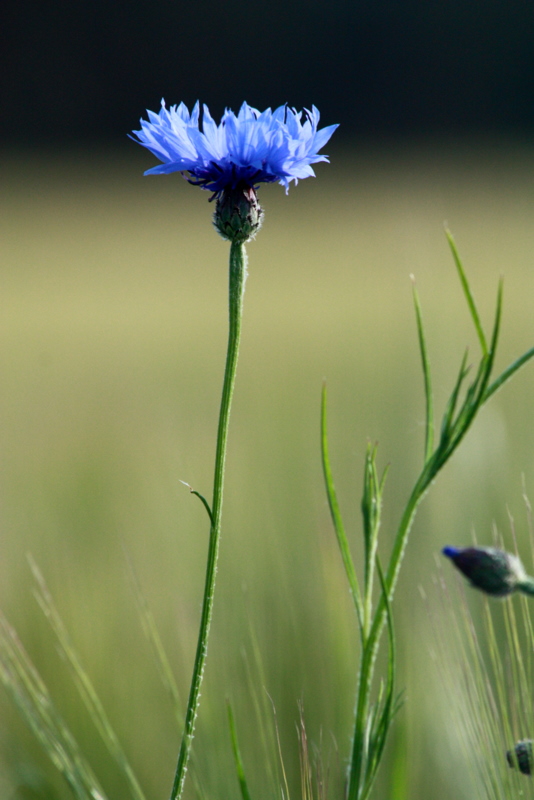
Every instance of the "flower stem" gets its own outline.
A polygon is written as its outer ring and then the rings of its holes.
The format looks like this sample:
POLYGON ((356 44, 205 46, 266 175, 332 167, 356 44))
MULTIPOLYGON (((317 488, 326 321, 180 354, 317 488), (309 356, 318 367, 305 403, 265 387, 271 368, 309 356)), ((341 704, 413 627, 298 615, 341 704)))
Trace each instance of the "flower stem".
POLYGON ((209 632, 212 614, 220 535, 225 463, 230 411, 234 387, 241 329, 243 299, 247 272, 246 267, 247 260, 244 244, 231 243, 229 269, 229 332, 225 371, 219 417, 215 463, 213 497, 211 512, 211 523, 204 594, 199 634, 183 734, 171 796, 171 800, 178 800, 182 795, 194 733, 195 722, 199 707, 200 691, 207 654, 209 632))
POLYGON ((528 577, 516 587, 524 594, 532 596, 534 595, 534 580, 532 577, 528 577))

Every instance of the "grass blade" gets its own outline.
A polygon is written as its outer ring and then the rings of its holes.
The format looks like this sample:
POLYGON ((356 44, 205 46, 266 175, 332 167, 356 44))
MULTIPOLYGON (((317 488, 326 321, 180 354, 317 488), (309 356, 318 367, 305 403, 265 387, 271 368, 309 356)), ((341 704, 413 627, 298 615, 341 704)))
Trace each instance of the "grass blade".
POLYGON ((242 800, 251 800, 251 796, 249 792, 243 765, 239 748, 234 716, 230 702, 227 700, 228 721, 229 725, 231 741, 235 764, 237 776, 240 788, 242 800))
POLYGON ((58 612, 42 575, 32 558, 29 557, 30 565, 38 587, 36 594, 37 600, 52 628, 58 640, 60 651, 69 667, 75 684, 82 699, 108 751, 118 765, 127 783, 132 797, 136 800, 145 800, 144 794, 122 747, 112 727, 109 719, 94 687, 78 656, 68 633, 58 612))
POLYGON ((65 778, 77 800, 107 800, 91 768, 84 758, 74 738, 56 709, 50 697, 48 690, 23 647, 15 632, 4 617, 0 615, 0 679, 53 764, 65 778))
POLYGON ((534 357, 534 347, 527 351, 506 368, 497 379, 490 384, 486 389, 483 396, 482 403, 484 403, 508 381, 523 366, 531 359, 534 357))
POLYGON ((449 437, 460 390, 463 382, 469 371, 469 367, 466 367, 468 352, 466 349, 463 357, 457 380, 446 406, 443 414, 440 432, 440 448, 445 440, 449 437))
POLYGON ((180 480, 180 482, 188 488, 191 494, 192 494, 199 498, 205 508, 210 520, 210 523, 213 524, 213 514, 208 502, 205 497, 196 490, 191 487, 186 481, 180 480))
POLYGON ((434 444, 434 415, 432 386, 430 365, 428 355, 422 317, 422 311, 419 296, 416 288, 414 275, 411 276, 413 287, 413 295, 416 317, 418 335, 421 357, 424 381, 425 401, 425 443, 424 458, 425 462, 429 459, 432 453, 434 444))
POLYGON ((455 262, 462 287, 468 306, 480 343, 483 355, 486 356, 488 353, 488 347, 485 336, 472 292, 468 281, 460 258, 456 246, 454 239, 450 230, 446 229, 445 233, 455 262))
POLYGON ((351 594, 353 599, 361 631, 363 624, 363 610, 359 586, 339 507, 330 464, 327 433, 327 403, 326 386, 324 383, 322 393, 321 416, 321 450, 323 471, 327 495, 331 516, 347 577, 351 594))

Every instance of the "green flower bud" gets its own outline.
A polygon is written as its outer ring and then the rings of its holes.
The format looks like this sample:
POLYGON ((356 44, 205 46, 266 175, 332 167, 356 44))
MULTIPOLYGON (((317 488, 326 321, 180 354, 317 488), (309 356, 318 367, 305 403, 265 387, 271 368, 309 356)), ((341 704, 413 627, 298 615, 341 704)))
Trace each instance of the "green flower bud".
POLYGON ((506 752, 506 756, 508 763, 511 768, 519 767, 520 772, 526 775, 532 775, 533 757, 533 740, 529 739, 518 741, 512 750, 506 752))
POLYGON ((237 244, 242 244, 255 237, 262 224, 264 213, 259 204, 254 187, 242 182, 235 187, 227 187, 217 195, 216 208, 213 219, 214 226, 223 238, 237 244))

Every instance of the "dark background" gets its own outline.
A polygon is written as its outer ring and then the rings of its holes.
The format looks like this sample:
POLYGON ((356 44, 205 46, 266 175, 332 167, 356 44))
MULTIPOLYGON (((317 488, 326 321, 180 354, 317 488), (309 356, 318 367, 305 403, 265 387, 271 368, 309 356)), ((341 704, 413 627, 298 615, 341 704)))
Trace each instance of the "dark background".
POLYGON ((235 110, 244 99, 258 108, 288 103, 299 108, 315 103, 321 111, 323 124, 342 123, 339 135, 347 139, 495 133, 531 138, 534 129, 534 4, 529 0, 401 0, 335 0, 331 2, 275 0, 269 2, 149 0, 103 2, 98 0, 50 0, 30 3, 4 0, 0 31, 1 117, 0 140, 3 144, 44 145, 88 142, 123 143, 125 133, 137 124, 146 107, 157 110, 162 96, 170 105, 183 100, 190 106, 197 98, 206 103, 217 118, 226 104, 235 110))

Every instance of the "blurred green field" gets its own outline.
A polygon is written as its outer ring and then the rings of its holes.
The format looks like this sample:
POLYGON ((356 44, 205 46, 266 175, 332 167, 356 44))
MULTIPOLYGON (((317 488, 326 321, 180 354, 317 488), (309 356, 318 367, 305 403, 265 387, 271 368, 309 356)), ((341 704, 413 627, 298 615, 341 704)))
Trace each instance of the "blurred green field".
MULTIPOLYGON (((194 771, 207 799, 236 796, 224 697, 232 698, 253 800, 278 797, 281 778, 272 736, 272 697, 292 799, 299 798, 297 735, 298 703, 302 701, 309 740, 322 751, 329 773, 329 797, 342 798, 344 763, 348 753, 357 660, 355 621, 323 493, 319 451, 319 405, 322 380, 328 384, 331 456, 342 509, 358 555, 360 530, 359 506, 363 459, 367 441, 379 441, 380 464, 391 463, 381 542, 383 556, 422 459, 424 406, 409 275, 414 272, 423 306, 439 412, 449 393, 466 344, 476 358, 477 345, 442 229, 445 221, 454 233, 485 323, 491 326, 498 276, 505 275, 505 302, 498 370, 534 344, 534 150, 505 142, 466 142, 456 145, 332 153, 333 163, 286 194, 276 185, 260 189, 267 220, 250 247, 243 340, 230 435, 222 544, 212 637, 195 744, 194 771)), ((14 625, 110 797, 125 797, 123 781, 99 742, 55 647, 53 636, 34 599, 27 553, 38 563, 149 798, 168 798, 181 735, 141 626, 130 579, 130 562, 156 620, 184 698, 187 693, 199 615, 208 529, 203 508, 179 481, 210 495, 215 433, 226 340, 227 246, 212 232, 208 196, 175 176, 142 178, 151 156, 127 148, 122 153, 3 154, 0 226, 0 607, 14 625)), ((435 604, 435 559, 443 545, 490 541, 493 522, 507 536, 509 509, 516 519, 519 548, 530 566, 521 481, 534 499, 534 369, 531 365, 492 400, 423 504, 413 529, 394 607, 405 704, 374 796, 397 800, 432 800, 469 799, 464 751, 456 745, 454 706, 430 657, 433 635, 419 589, 435 604)), ((21 800, 71 797, 3 691, 0 696, 0 797, 21 800)))

